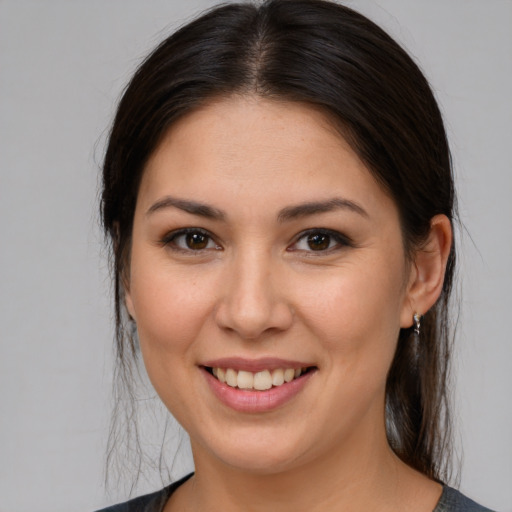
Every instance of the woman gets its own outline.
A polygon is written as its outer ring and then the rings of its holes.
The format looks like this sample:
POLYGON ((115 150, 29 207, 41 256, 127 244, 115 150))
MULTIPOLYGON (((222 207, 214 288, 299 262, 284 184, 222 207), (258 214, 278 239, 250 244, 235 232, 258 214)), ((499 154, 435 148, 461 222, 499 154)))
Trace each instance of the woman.
POLYGON ((140 349, 149 378, 163 402, 190 435, 196 473, 162 491, 107 510, 312 510, 447 511, 486 510, 442 483, 447 477, 449 433, 446 384, 449 356, 448 307, 455 262, 452 228, 455 218, 455 201, 448 146, 441 116, 426 79, 405 52, 372 22, 347 8, 319 0, 273 0, 259 6, 233 4, 210 11, 165 40, 139 68, 121 100, 108 145, 104 166, 103 223, 112 242, 115 270, 118 356, 129 385, 129 365, 140 349))

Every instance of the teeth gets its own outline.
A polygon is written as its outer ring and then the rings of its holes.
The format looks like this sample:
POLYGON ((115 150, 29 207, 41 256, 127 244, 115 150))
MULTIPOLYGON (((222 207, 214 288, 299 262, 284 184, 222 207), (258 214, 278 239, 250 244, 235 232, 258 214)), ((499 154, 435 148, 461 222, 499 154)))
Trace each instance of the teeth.
POLYGON ((232 369, 227 369, 226 372, 226 383, 231 387, 237 387, 237 372, 236 372, 232 369))
POLYGON ((295 374, 295 370, 293 369, 286 369, 284 372, 284 379, 286 383, 291 382, 294 378, 295 374))
POLYGON ((275 386, 280 386, 293 380, 305 372, 307 368, 299 368, 295 369, 291 368, 284 369, 266 370, 254 373, 242 370, 238 371, 233 369, 212 368, 213 375, 221 382, 225 383, 231 387, 247 390, 267 390, 275 386))
POLYGON ((272 372, 272 384, 275 386, 279 386, 283 384, 284 382, 284 370, 282 369, 277 369, 272 372))
POLYGON ((237 382, 238 388, 243 389, 253 389, 254 378, 252 373, 251 372, 243 371, 239 371, 238 374, 237 378, 237 382))
POLYGON ((272 377, 268 369, 263 371, 259 372, 254 375, 254 389, 259 390, 266 390, 272 388, 272 377))

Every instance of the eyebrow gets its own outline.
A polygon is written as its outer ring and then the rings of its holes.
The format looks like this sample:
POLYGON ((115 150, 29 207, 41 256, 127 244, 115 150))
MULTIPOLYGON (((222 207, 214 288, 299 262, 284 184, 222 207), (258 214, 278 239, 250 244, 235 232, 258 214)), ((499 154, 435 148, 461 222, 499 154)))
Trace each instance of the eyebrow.
POLYGON ((155 202, 147 211, 146 216, 160 210, 171 207, 176 208, 191 214, 215 220, 225 220, 226 216, 225 213, 218 209, 203 203, 189 200, 175 198, 170 196, 167 196, 155 202))
POLYGON ((294 206, 287 207, 280 211, 277 219, 281 222, 288 221, 307 216, 339 210, 349 210, 366 218, 370 217, 363 207, 353 201, 338 197, 323 201, 308 202, 294 206))
MULTIPOLYGON (((280 211, 277 217, 279 222, 285 222, 312 215, 330 212, 337 210, 348 210, 367 218, 370 216, 362 206, 350 200, 337 197, 324 201, 318 201, 308 202, 292 206, 286 207, 280 211)), ((207 204, 194 201, 167 196, 155 202, 147 211, 145 215, 149 215, 160 210, 168 208, 176 208, 191 214, 214 220, 223 221, 227 218, 225 212, 207 204)))

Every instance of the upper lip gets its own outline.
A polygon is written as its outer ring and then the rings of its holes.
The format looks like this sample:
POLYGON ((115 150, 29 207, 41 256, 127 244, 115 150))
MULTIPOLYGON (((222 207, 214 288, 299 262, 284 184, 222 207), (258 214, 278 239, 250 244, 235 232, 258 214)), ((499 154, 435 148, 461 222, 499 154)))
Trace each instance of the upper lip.
POLYGON ((254 359, 250 359, 239 357, 229 357, 206 361, 201 365, 203 366, 213 368, 219 368, 239 370, 253 372, 257 372, 265 370, 283 369, 292 368, 294 369, 315 366, 308 362, 303 362, 295 360, 288 360, 279 358, 269 357, 254 359))

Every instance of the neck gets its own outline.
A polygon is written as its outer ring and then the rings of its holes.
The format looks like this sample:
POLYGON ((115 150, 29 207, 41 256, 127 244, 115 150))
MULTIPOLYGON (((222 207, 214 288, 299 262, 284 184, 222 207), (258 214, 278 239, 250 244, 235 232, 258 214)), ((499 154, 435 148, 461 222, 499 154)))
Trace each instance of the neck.
POLYGON ((166 511, 176 510, 185 511, 238 512, 242 510, 253 512, 289 512, 299 510, 314 512, 344 511, 349 512, 370 511, 433 510, 441 493, 441 487, 413 470, 400 461, 390 449, 384 437, 362 446, 358 443, 346 443, 343 449, 331 451, 321 458, 308 461, 306 456, 302 464, 294 462, 293 467, 271 473, 243 470, 229 466, 203 452, 200 447, 193 447, 196 473, 170 502, 166 511))

